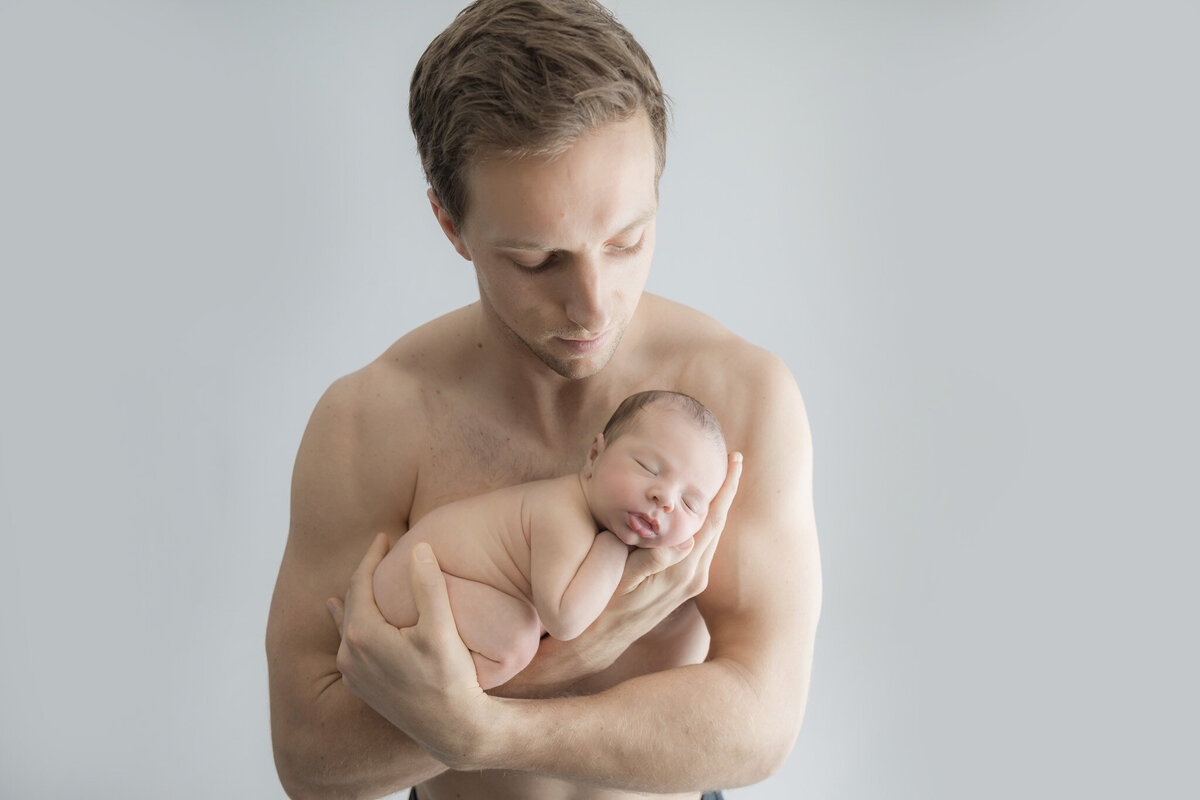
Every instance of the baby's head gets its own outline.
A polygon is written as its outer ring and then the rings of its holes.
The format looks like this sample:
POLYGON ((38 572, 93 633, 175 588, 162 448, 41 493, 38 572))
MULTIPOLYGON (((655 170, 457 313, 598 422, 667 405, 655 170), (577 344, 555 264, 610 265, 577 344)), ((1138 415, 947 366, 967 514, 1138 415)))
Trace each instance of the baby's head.
POLYGON ((695 535, 704 521, 711 502, 725 480, 728 460, 723 432, 714 415, 702 404, 686 394, 657 390, 634 394, 623 401, 593 443, 580 477, 589 506, 597 522, 627 544, 643 547, 677 546, 695 535))

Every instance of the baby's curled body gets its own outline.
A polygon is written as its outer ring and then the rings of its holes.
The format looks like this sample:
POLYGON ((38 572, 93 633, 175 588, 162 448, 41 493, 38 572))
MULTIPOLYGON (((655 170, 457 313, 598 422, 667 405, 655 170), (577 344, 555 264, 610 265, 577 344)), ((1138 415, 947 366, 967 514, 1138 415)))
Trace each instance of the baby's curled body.
POLYGON ((409 583, 409 566, 412 550, 419 542, 429 542, 446 577, 450 604, 463 642, 473 654, 481 687, 486 689, 504 683, 528 664, 535 654, 545 629, 533 603, 531 555, 531 535, 535 528, 534 516, 554 518, 554 527, 565 530, 545 531, 543 535, 579 535, 579 531, 599 532, 580 486, 579 476, 574 474, 505 488, 456 501, 431 511, 399 539, 375 572, 374 585, 377 605, 388 622, 399 628, 416 624, 417 614, 409 583), (555 509, 554 515, 546 515, 544 509, 555 509))

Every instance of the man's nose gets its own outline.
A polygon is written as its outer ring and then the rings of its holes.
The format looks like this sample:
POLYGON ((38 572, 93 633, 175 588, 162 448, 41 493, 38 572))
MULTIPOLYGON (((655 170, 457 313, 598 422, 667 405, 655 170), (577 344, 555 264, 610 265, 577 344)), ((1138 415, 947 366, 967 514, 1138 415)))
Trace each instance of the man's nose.
POLYGON ((611 308, 603 267, 595 257, 585 255, 574 259, 570 273, 570 284, 567 288, 565 307, 566 315, 571 322, 589 333, 601 333, 609 327, 611 308))

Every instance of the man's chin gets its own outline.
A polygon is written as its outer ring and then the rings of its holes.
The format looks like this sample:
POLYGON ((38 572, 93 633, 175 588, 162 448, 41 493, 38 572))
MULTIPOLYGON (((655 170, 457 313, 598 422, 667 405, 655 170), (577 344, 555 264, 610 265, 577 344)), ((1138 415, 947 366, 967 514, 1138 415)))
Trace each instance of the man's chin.
POLYGON ((592 377, 601 372, 608 362, 607 358, 603 363, 597 364, 593 362, 581 363, 577 361, 555 361, 543 359, 544 363, 553 371, 560 376, 569 380, 581 380, 592 377))
POLYGON ((592 377, 600 372, 609 364, 613 357, 620 339, 618 334, 611 346, 604 351, 583 357, 560 357, 545 351, 535 351, 536 355, 546 366, 559 375, 570 380, 579 380, 592 377))

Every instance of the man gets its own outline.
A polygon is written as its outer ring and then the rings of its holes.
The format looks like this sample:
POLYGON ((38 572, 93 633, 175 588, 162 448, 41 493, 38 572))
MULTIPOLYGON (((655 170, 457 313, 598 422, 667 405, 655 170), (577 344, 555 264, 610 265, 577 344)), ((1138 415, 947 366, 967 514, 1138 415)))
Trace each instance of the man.
POLYGON ((292 797, 375 797, 413 785, 421 798, 620 798, 647 793, 695 800, 704 791, 754 783, 778 769, 792 747, 803 716, 820 602, 820 572, 811 497, 811 444, 801 397, 784 365, 697 312, 643 292, 654 248, 657 183, 664 161, 666 110, 656 74, 641 47, 605 10, 587 0, 483 0, 464 11, 428 48, 413 76, 410 110, 436 219, 455 250, 475 265, 481 299, 410 332, 367 367, 334 383, 315 409, 296 460, 290 533, 273 600, 267 636, 274 747, 281 780, 292 797), (709 406, 720 419, 734 455, 725 485, 690 548, 641 550, 630 557, 623 582, 599 620, 570 643, 545 638, 531 666, 488 695, 479 689, 472 660, 457 634, 434 553, 418 546, 411 567, 419 623, 402 631, 386 624, 374 604, 370 577, 390 545, 432 508, 494 488, 575 471, 588 444, 622 397, 650 387, 684 391, 709 406))

